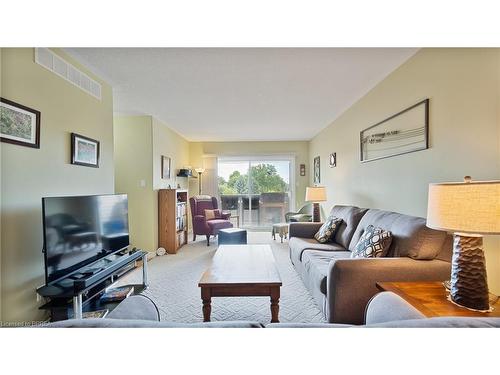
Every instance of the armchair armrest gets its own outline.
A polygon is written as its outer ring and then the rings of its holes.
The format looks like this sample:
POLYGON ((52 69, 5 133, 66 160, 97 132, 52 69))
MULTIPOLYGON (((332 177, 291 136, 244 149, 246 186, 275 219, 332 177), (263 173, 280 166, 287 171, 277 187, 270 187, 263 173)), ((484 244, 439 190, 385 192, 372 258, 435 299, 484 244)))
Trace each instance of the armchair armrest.
POLYGON ((222 212, 221 210, 221 218, 225 220, 229 220, 230 216, 231 218, 231 213, 229 212, 222 212))
POLYGON ((376 282, 383 281, 441 281, 449 279, 451 270, 451 263, 439 260, 417 260, 405 257, 399 258, 364 258, 342 259, 331 261, 328 268, 327 295, 328 305, 327 316, 328 322, 358 324, 363 324, 365 308, 372 297, 379 292, 376 286, 376 282))
POLYGON ((285 213, 285 220, 286 222, 290 222, 290 218, 293 214, 294 215, 298 214, 298 212, 289 212, 285 213))
POLYGON ((323 223, 301 222, 292 222, 289 226, 289 238, 295 237, 306 238, 314 238, 314 236, 317 232, 323 223))

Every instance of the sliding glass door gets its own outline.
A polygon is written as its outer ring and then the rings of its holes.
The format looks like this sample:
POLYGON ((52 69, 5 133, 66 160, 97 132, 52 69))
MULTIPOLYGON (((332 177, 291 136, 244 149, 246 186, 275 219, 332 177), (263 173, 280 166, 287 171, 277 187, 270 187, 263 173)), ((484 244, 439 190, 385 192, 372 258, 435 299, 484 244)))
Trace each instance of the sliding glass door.
POLYGON ((269 228, 274 223, 285 221, 285 213, 290 211, 293 200, 294 192, 292 180, 293 161, 292 157, 269 157, 263 158, 250 157, 246 158, 218 158, 218 183, 222 209, 232 212, 233 216, 239 216, 240 226, 248 228, 269 228))

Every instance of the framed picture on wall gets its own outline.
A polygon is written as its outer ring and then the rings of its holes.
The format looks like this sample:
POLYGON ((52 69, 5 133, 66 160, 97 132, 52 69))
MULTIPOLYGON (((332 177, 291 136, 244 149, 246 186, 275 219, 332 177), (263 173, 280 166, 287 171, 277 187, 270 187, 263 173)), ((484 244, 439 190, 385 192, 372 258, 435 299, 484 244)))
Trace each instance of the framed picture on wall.
POLYGON ((428 149, 429 147, 429 98, 419 102, 360 132, 360 158, 361 162, 366 162, 408 153, 428 149))
POLYGON ((162 178, 163 179, 170 179, 171 177, 171 159, 170 157, 162 156, 161 162, 162 178))
POLYGON ((336 156, 336 152, 332 153, 331 153, 329 157, 329 164, 330 168, 336 167, 337 161, 336 156))
POLYGON ((306 174, 306 165, 304 164, 300 164, 300 176, 305 176, 306 174))
POLYGON ((0 140, 3 142, 35 148, 40 148, 40 119, 41 115, 39 111, 33 109, 0 97, 0 140))
POLYGON ((320 182, 320 156, 318 156, 314 158, 314 182, 315 184, 319 184, 320 182))
POLYGON ((99 166, 100 143, 96 140, 75 133, 71 133, 71 164, 90 167, 98 168, 99 166))

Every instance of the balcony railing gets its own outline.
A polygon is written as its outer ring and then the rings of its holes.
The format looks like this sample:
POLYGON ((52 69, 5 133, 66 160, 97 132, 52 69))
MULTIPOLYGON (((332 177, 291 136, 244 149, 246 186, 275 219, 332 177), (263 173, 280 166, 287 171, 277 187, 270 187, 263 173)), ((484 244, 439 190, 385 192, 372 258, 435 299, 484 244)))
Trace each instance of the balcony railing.
POLYGON ((241 226, 246 227, 270 227, 272 224, 285 221, 285 213, 289 211, 289 193, 283 192, 281 193, 244 194, 224 194, 220 196, 221 200, 221 208, 225 211, 230 211, 234 215, 239 215, 241 226))

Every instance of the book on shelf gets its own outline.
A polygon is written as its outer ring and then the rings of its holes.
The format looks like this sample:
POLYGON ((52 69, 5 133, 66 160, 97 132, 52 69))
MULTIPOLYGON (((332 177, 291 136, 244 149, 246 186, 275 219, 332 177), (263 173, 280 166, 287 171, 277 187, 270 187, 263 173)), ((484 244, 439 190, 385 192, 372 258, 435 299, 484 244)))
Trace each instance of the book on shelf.
POLYGON ((184 202, 182 203, 178 203, 177 208, 177 217, 181 217, 185 215, 186 213, 186 203, 184 202))
POLYGON ((112 302, 121 301, 128 297, 132 294, 134 290, 134 286, 121 286, 123 287, 119 287, 108 289, 100 298, 100 302, 104 303, 107 302, 112 302))
POLYGON ((82 314, 82 318, 84 319, 95 318, 102 318, 106 317, 109 312, 109 310, 107 309, 103 309, 101 310, 85 312, 82 314))

